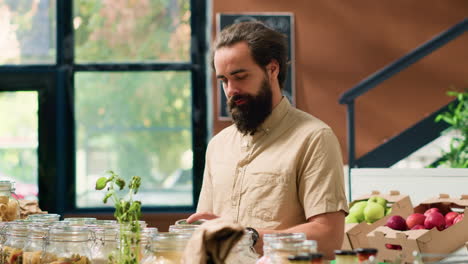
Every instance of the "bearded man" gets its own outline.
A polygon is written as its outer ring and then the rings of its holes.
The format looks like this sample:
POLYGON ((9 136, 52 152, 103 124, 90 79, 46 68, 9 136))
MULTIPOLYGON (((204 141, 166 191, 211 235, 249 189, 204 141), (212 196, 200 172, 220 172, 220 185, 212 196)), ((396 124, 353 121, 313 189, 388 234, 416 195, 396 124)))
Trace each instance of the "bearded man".
POLYGON ((345 195, 342 158, 338 141, 331 128, 318 119, 293 107, 282 92, 287 71, 287 44, 285 36, 258 22, 244 22, 227 27, 220 33, 214 46, 213 59, 213 66, 217 79, 222 82, 223 89, 228 100, 228 108, 234 124, 217 134, 210 142, 207 149, 203 184, 196 213, 186 219, 190 223, 200 219, 211 219, 222 217, 250 228, 259 234, 259 239, 255 245, 257 252, 262 252, 262 234, 284 232, 288 233, 303 232, 310 239, 317 241, 319 251, 332 258, 333 250, 341 248, 344 232, 344 218, 348 209, 345 195))

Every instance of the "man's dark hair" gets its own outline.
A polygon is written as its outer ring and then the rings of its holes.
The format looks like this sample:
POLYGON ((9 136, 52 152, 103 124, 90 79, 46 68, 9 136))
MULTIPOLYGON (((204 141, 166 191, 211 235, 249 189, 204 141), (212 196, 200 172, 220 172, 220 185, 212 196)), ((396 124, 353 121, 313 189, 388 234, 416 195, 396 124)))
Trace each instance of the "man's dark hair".
POLYGON ((213 57, 214 59, 214 52, 220 48, 231 46, 240 42, 246 42, 250 50, 253 59, 263 69, 273 60, 277 61, 280 67, 278 77, 278 81, 281 88, 283 88, 287 73, 287 59, 288 54, 287 47, 287 40, 285 35, 274 30, 264 25, 263 23, 257 21, 255 22, 242 22, 231 25, 221 31, 215 43, 212 58, 212 64, 214 69, 213 57))

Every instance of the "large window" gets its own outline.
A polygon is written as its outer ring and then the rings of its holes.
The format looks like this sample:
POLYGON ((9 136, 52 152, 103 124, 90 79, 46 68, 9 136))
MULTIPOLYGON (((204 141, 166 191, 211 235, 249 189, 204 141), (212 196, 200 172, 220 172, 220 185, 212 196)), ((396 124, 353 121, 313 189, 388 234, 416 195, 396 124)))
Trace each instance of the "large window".
POLYGON ((94 191, 95 180, 111 170, 127 179, 134 175, 142 176, 142 184, 139 195, 145 210, 194 209, 201 182, 207 133, 206 119, 205 58, 206 47, 205 38, 205 2, 192 0, 150 1, 119 0, 115 1, 91 0, 60 1, 48 0, 5 0, 0 3, 0 31, 2 35, 0 46, 4 52, 0 56, 0 141, 0 178, 13 177, 18 183, 31 185, 32 195, 38 195, 42 209, 58 213, 92 210, 108 210, 102 202, 103 192, 94 191))
POLYGON ((38 97, 37 92, 0 92, 0 179, 14 181, 16 186, 16 193, 18 198, 35 199, 38 193, 37 187, 38 165, 37 149, 38 145, 38 97))

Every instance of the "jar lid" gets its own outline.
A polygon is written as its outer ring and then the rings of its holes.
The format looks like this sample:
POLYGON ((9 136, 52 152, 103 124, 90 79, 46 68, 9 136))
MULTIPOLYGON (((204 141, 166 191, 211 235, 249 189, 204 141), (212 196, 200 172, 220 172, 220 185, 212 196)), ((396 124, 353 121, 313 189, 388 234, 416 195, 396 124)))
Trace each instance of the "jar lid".
POLYGON ((288 256, 288 260, 314 260, 321 259, 323 258, 323 254, 319 253, 300 253, 296 255, 292 255, 288 256))
POLYGON ((310 254, 298 254, 296 255, 292 255, 288 256, 288 260, 293 261, 304 261, 302 260, 308 261, 312 260, 310 256, 310 254))
POLYGON ((334 251, 335 255, 356 255, 357 253, 355 251, 349 250, 336 250, 334 251))
POLYGON ((14 183, 13 181, 5 180, 0 180, 0 190, 6 190, 10 191, 11 190, 14 183))
POLYGON ((306 236, 305 233, 266 233, 268 234, 264 234, 263 237, 264 242, 269 242, 277 240, 290 239, 306 240, 306 236))
POLYGON ((270 245, 271 249, 276 250, 285 250, 289 251, 290 250, 294 250, 299 249, 304 247, 304 240, 296 239, 283 239, 281 240, 270 242, 270 245))
POLYGON ((357 252, 355 253, 362 254, 375 254, 379 251, 375 248, 359 248, 355 250, 357 252))
POLYGON ((27 219, 36 222, 55 222, 60 220, 60 215, 58 214, 30 214, 32 215, 28 215, 27 219))

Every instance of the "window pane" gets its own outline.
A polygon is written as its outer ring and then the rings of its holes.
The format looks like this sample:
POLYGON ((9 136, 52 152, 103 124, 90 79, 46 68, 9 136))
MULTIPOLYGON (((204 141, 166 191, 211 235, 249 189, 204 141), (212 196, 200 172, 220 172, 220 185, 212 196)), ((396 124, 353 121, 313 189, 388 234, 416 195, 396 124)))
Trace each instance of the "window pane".
POLYGON ((0 180, 14 180, 16 184, 16 194, 21 198, 32 199, 37 197, 38 187, 37 188, 38 176, 38 159, 37 155, 38 139, 38 103, 37 92, 0 92, 0 180))
POLYGON ((153 1, 145 1, 123 0, 116 1, 108 0, 76 0, 74 10, 74 18, 76 62, 80 63, 105 62, 178 61, 189 61, 190 49, 190 9, 189 0, 153 1))
POLYGON ((6 0, 0 2, 0 65, 11 64, 51 64, 55 62, 56 14, 55 0, 6 0))
POLYGON ((127 179, 135 175, 142 177, 142 185, 138 194, 144 206, 192 205, 192 162, 191 89, 190 84, 191 76, 190 72, 94 73, 87 72, 75 74, 75 105, 77 136, 76 166, 77 170, 76 199, 78 207, 103 207, 102 198, 105 192, 93 190, 96 180, 110 170, 127 179))

